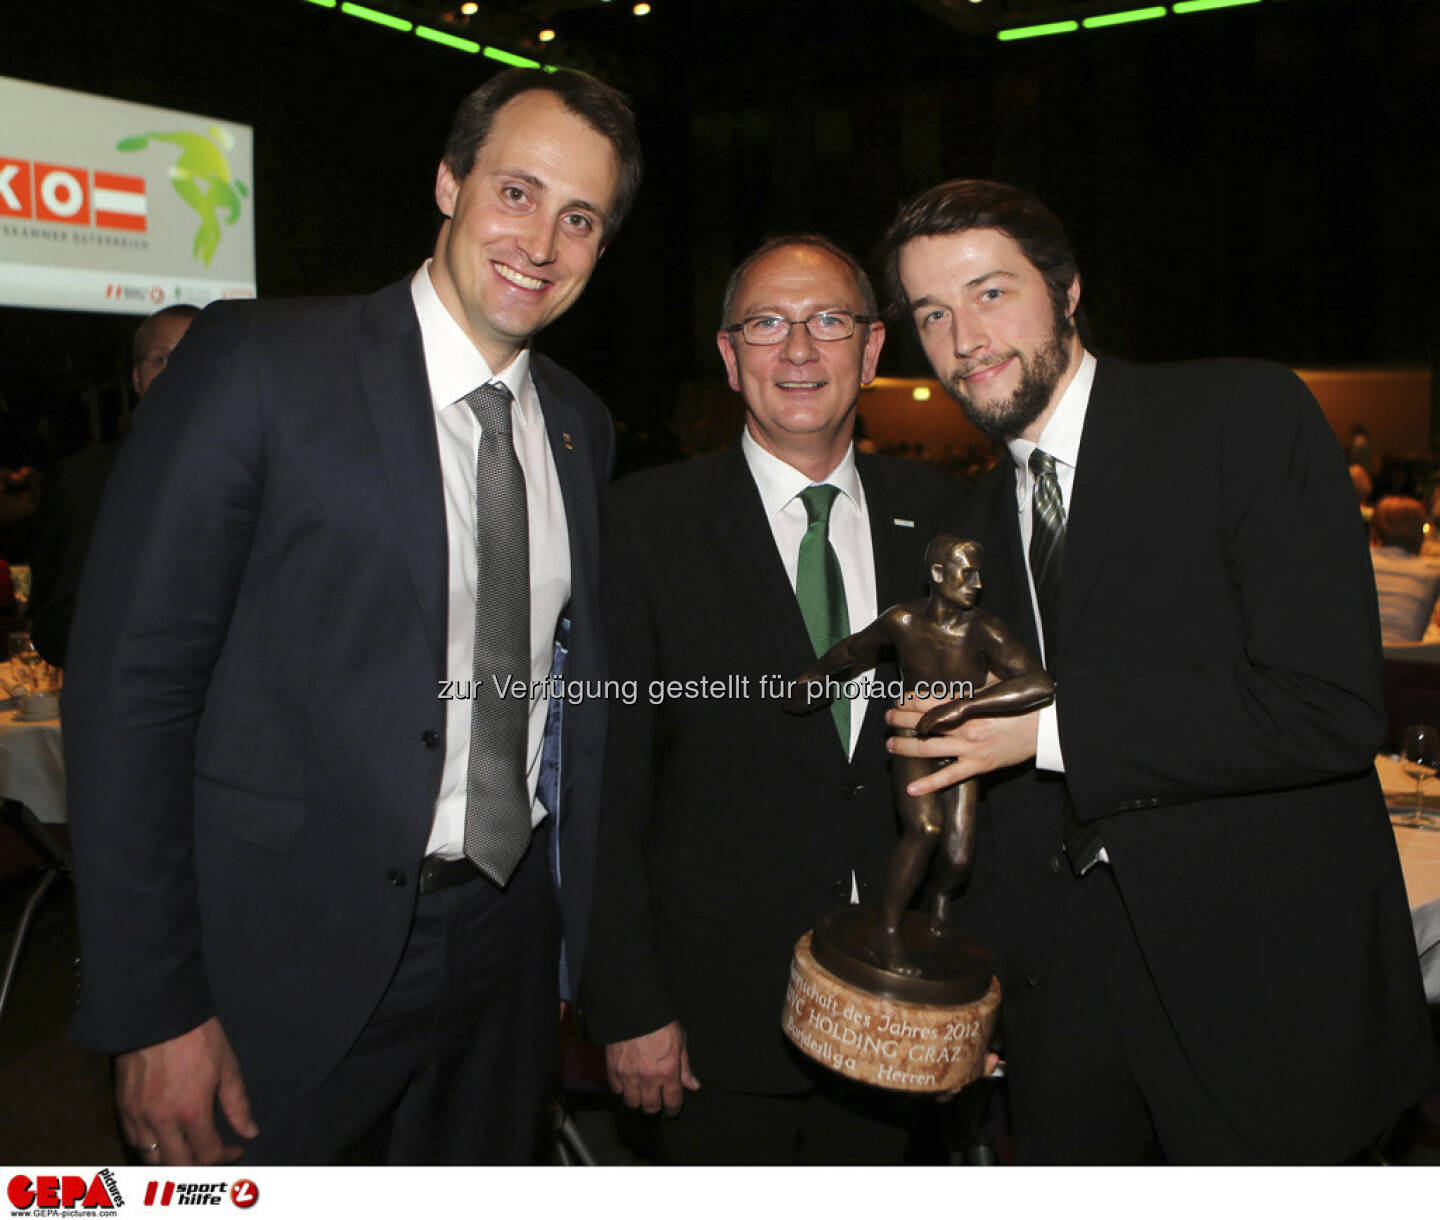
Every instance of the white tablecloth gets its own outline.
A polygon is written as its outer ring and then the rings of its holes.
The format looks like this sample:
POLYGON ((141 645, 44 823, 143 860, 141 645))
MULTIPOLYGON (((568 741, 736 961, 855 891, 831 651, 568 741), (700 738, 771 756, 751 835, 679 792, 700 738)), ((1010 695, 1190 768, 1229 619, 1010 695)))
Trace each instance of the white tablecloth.
POLYGON ((42 823, 61 824, 66 822, 66 791, 60 720, 28 722, 16 720, 17 711, 11 709, 0 712, 0 797, 22 802, 42 823))
MULTIPOLYGON (((1431 1004, 1440 1004, 1440 831, 1397 825, 1394 830, 1401 860, 1427 998, 1431 1004)), ((1415 781, 1404 774, 1396 760, 1382 756, 1377 759, 1377 768, 1384 792, 1414 796, 1415 781)), ((1432 810, 1431 798, 1440 798, 1440 780, 1428 780, 1422 790, 1432 810)))

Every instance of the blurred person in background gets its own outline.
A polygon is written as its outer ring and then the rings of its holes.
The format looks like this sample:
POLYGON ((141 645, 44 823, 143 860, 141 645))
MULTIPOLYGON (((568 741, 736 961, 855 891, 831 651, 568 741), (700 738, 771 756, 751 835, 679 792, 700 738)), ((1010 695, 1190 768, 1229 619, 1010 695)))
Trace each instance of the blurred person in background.
POLYGON ((1421 555, 1426 532, 1425 508, 1418 500, 1400 496, 1386 496, 1376 506, 1371 522, 1372 547, 1371 552, 1380 610, 1382 639, 1385 644, 1417 642, 1424 638, 1440 595, 1440 561, 1421 555))
MULTIPOLYGON (((123 442, 117 439, 86 448, 59 461, 40 500, 34 551, 31 601, 32 639, 41 656, 51 665, 63 667, 80 578, 106 483, 123 442)), ((181 304, 168 307, 145 318, 133 334, 131 381, 138 407, 200 311, 196 306, 181 304)))

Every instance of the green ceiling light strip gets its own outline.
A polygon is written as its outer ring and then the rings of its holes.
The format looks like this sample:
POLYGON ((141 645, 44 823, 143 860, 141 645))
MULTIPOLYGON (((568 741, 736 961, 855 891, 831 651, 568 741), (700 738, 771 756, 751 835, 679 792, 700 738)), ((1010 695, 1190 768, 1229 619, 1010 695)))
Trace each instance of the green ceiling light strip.
POLYGON ((414 25, 408 20, 346 1, 339 6, 342 13, 381 25, 402 32, 410 32, 414 25))
POLYGON ((1207 11, 1257 3, 1261 0, 1181 0, 1172 6, 1172 11, 1176 14, 1183 14, 1207 11))
POLYGON ((484 56, 505 64, 516 67, 531 68, 537 68, 541 66, 539 62, 490 46, 486 46, 481 50, 484 56))
POLYGON ((417 36, 433 43, 471 54, 479 53, 491 59, 510 66, 525 68, 543 68, 545 72, 555 73, 558 68, 491 46, 483 46, 477 42, 426 26, 413 24, 409 20, 358 4, 336 0, 307 0, 310 4, 333 9, 338 6, 341 12, 400 32, 413 32, 417 36))
POLYGON ((363 4, 342 3, 338 0, 306 0, 311 4, 317 4, 323 9, 333 9, 338 6, 341 13, 403 33, 415 32, 415 36, 454 50, 463 50, 470 55, 477 53, 501 63, 507 63, 513 68, 542 68, 547 72, 560 72, 559 68, 503 50, 495 46, 482 46, 477 42, 425 26, 417 26, 403 17, 396 17, 376 9, 369 9, 363 4))
POLYGON ((1165 17, 1167 13, 1165 6, 1152 6, 1144 8, 1089 17, 1082 20, 1083 27, 1087 29, 1099 28, 1165 17))
POLYGON ((1070 20, 1024 27, 1019 27, 998 31, 997 38, 1001 41, 1008 41, 1076 31, 1080 28, 1076 21, 1070 20))
POLYGON ((417 36, 430 41, 462 51, 470 53, 479 53, 482 44, 424 26, 416 26, 414 31, 417 36))
MULTIPOLYGON (((999 41, 1010 41, 1075 31, 1082 26, 1086 29, 1097 29, 1160 18, 1168 15, 1165 5, 1153 5, 1146 7, 1088 17, 1079 22, 1071 20, 999 30, 996 36, 999 41)), ((1258 4, 1262 0, 1177 0, 1168 11, 1178 15, 1224 9, 1246 5, 1258 4)))

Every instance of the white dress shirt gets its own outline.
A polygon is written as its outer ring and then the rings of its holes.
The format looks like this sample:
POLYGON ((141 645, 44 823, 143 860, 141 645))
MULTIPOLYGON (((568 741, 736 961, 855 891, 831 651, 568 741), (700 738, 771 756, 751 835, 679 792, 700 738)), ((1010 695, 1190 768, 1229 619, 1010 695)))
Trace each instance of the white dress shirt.
MULTIPOLYGON (((856 470, 853 443, 835 469, 819 482, 835 485, 841 493, 834 499, 829 520, 829 538, 838 560, 845 589, 848 618, 852 633, 870 624, 877 615, 874 555, 864 491, 856 470)), ((776 546, 793 590, 797 580, 799 546, 808 527, 808 515, 799 494, 813 482, 804 474, 760 446, 746 428, 742 435, 742 450, 759 493, 776 546)), ((864 694, 851 701, 850 732, 847 755, 853 756, 869 702, 864 694)), ((855 678, 864 686, 873 673, 873 668, 855 678)))
MULTIPOLYGON (((1085 351, 1074 376, 1060 399, 1037 444, 1017 437, 1008 441, 1007 446, 1016 466, 1016 492, 1022 550, 1027 558, 1026 569, 1033 613, 1043 661, 1045 644, 1036 590, 1028 559, 1032 528, 1030 455, 1038 447, 1056 461, 1056 476, 1068 524, 1080 444, 1097 362, 1092 354, 1085 351)), ((1037 741, 1036 764, 1041 769, 1064 772, 1064 765, 1059 736, 1056 709, 1053 703, 1040 710, 1037 741)))
MULTIPOLYGON (((411 291, 420 326, 439 449, 448 542, 448 595, 446 675, 467 691, 473 674, 476 609, 476 466, 481 427, 463 397, 488 381, 503 384, 512 394, 513 444, 525 477, 530 565, 531 691, 527 738, 527 780, 532 801, 532 826, 547 813, 535 796, 548 706, 544 682, 551 672, 557 621, 570 596, 570 555, 565 506, 539 400, 529 371, 530 351, 522 350, 506 368, 496 375, 448 312, 431 283, 428 260, 412 279, 411 291)), ((463 854, 472 699, 454 698, 445 701, 445 758, 427 853, 457 859, 463 854)))

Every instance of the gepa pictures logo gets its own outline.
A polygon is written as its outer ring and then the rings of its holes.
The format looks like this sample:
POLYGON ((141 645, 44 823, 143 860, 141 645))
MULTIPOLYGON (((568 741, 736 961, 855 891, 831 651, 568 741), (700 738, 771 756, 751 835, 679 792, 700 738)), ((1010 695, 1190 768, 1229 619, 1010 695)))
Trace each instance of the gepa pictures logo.
POLYGON ((56 1212, 73 1215, 114 1213, 124 1202, 113 1174, 109 1169, 101 1169, 88 1180, 80 1175, 62 1175, 40 1174, 33 1177, 23 1174, 12 1175, 7 1188, 7 1196, 16 1216, 45 1216, 56 1212))

